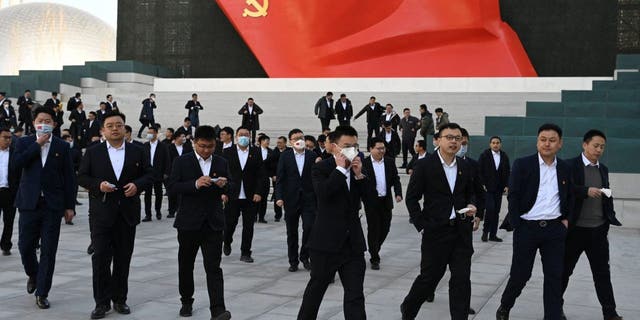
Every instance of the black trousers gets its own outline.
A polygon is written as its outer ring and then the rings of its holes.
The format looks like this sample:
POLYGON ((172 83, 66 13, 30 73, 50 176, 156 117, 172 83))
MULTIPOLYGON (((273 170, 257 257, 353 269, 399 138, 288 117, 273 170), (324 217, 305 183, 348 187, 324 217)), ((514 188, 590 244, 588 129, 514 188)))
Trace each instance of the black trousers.
POLYGON ((131 259, 134 247, 136 226, 130 226, 124 219, 122 215, 127 213, 116 212, 118 216, 113 226, 106 226, 97 224, 93 220, 91 228, 91 237, 93 246, 95 251, 92 257, 93 281, 93 294, 96 305, 109 305, 111 300, 115 303, 125 303, 127 299, 128 289, 128 279, 131 259))
POLYGON ((567 233, 566 227, 558 220, 549 221, 544 227, 537 221, 531 221, 521 220, 520 224, 514 229, 512 263, 508 282, 501 299, 501 305, 510 310, 515 303, 516 298, 520 295, 531 275, 537 251, 539 248, 541 256, 544 278, 543 290, 544 320, 560 320, 562 307, 562 277, 565 252, 565 240, 567 233))
POLYGON ((321 132, 324 131, 325 128, 330 128, 330 124, 331 120, 330 118, 319 118, 321 123, 321 132))
POLYGON ((296 265, 297 267, 299 261, 305 261, 310 258, 307 244, 315 219, 315 212, 313 207, 309 208, 310 207, 305 208, 302 206, 298 208, 287 210, 285 217, 287 236, 288 257, 290 265, 296 265), (299 223, 301 217, 302 219, 302 242, 300 246, 298 245, 299 241, 299 223), (300 249, 298 254, 299 247, 300 249))
POLYGON ((146 189, 144 197, 145 209, 145 215, 149 218, 152 214, 151 207, 151 203, 152 193, 155 194, 155 200, 154 204, 156 214, 159 215, 161 214, 161 209, 163 197, 163 185, 162 181, 154 181, 152 186, 146 189))
POLYGON ((339 275, 344 289, 343 307, 345 320, 359 320, 366 319, 365 302, 363 291, 363 287, 366 265, 363 252, 354 252, 349 246, 349 240, 339 253, 331 253, 314 250, 310 250, 311 264, 311 268, 310 279, 305 290, 302 303, 297 318, 299 320, 313 320, 317 318, 318 311, 328 286, 333 281, 336 271, 339 275))
POLYGON ((149 128, 150 125, 155 125, 155 123, 154 121, 144 120, 140 120, 140 121, 142 125, 140 129, 139 128, 138 137, 140 138, 142 133, 145 129, 149 128))
POLYGON ((489 234, 490 237, 496 237, 498 228, 499 217, 499 213, 501 208, 502 198, 502 192, 485 192, 485 212, 483 228, 483 234, 489 234))
POLYGON ((392 213, 391 209, 387 208, 385 197, 378 197, 372 205, 366 208, 367 232, 367 239, 369 252, 371 257, 370 262, 379 264, 380 260, 379 252, 389 232, 392 218, 392 213))
POLYGON ((339 125, 342 126, 349 126, 351 125, 351 121, 349 120, 339 120, 339 125))
POLYGON ((226 310, 224 299, 224 289, 223 272, 220 266, 222 250, 223 232, 216 230, 212 230, 206 222, 200 230, 182 230, 178 229, 177 236, 179 245, 178 254, 179 282, 179 292, 181 296, 181 302, 184 304, 192 304, 194 292, 194 278, 193 273, 195 260, 199 249, 202 251, 203 263, 206 275, 206 280, 210 306, 212 316, 220 314, 226 310))
POLYGON ((609 246, 608 237, 609 224, 606 223, 601 226, 594 228, 571 227, 568 232, 567 236, 564 263, 564 269, 562 279, 562 293, 566 291, 569 280, 582 253, 585 252, 589 262, 598 299, 602 307, 602 311, 605 318, 617 316, 615 299, 611 282, 609 259, 609 246))
POLYGON ((451 319, 455 320, 468 319, 468 315, 471 293, 470 270, 473 249, 471 233, 473 228, 469 221, 458 221, 451 225, 425 230, 422 238, 421 251, 421 260, 420 273, 415 280, 408 294, 401 305, 409 318, 415 318, 428 295, 433 294, 439 282, 442 278, 448 265, 451 274, 449 285, 449 304, 451 319))
POLYGON ((21 210, 19 218, 19 237, 18 246, 20 251, 22 263, 26 274, 30 277, 36 277, 37 284, 35 294, 36 296, 47 297, 51 288, 53 275, 55 267, 56 256, 59 238, 62 213, 49 209, 45 201, 41 200, 34 211, 21 210), (40 257, 39 262, 36 253, 36 247, 40 239, 40 257))
POLYGON ((408 163, 408 152, 413 157, 415 157, 416 153, 414 149, 415 137, 416 136, 413 137, 403 137, 402 142, 403 167, 404 165, 405 167, 408 163))
MULTIPOLYGON (((260 202, 256 204, 257 208, 257 214, 258 220, 265 220, 266 213, 267 209, 267 205, 269 197, 269 192, 270 186, 272 182, 271 178, 266 178, 265 182, 264 183, 265 189, 267 190, 266 194, 262 195, 262 198, 260 202)), ((273 182, 273 186, 275 190, 275 182, 273 182)))
POLYGON ((0 189, 0 213, 3 219, 3 228, 2 235, 0 239, 0 250, 8 251, 12 248, 13 244, 11 240, 13 232, 14 223, 16 211, 16 208, 13 206, 14 198, 13 192, 7 188, 2 188, 4 189, 0 189))
POLYGON ((378 137, 379 132, 380 128, 379 124, 371 125, 368 124, 367 129, 367 139, 368 143, 371 141, 372 137, 378 137))
POLYGON ((241 255, 251 255, 251 251, 255 220, 256 220, 256 205, 253 201, 246 199, 234 200, 230 201, 225 209, 225 225, 224 240, 225 244, 230 246, 233 241, 233 235, 237 226, 241 214, 243 227, 242 230, 241 255))
POLYGON ((18 126, 19 128, 23 128, 24 125, 24 131, 25 135, 28 135, 35 131, 34 127, 33 126, 33 120, 29 119, 25 120, 20 120, 18 126))

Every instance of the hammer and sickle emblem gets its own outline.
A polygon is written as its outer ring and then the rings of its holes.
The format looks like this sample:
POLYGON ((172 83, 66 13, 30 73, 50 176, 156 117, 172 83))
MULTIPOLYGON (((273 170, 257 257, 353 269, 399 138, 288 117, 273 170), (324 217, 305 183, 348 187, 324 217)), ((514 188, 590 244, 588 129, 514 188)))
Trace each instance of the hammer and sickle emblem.
POLYGON ((259 3, 259 0, 246 0, 247 5, 248 5, 252 7, 257 11, 252 11, 247 8, 245 8, 243 13, 243 17, 250 17, 254 18, 263 17, 267 16, 267 12, 269 5, 269 0, 263 0, 263 4, 259 3))

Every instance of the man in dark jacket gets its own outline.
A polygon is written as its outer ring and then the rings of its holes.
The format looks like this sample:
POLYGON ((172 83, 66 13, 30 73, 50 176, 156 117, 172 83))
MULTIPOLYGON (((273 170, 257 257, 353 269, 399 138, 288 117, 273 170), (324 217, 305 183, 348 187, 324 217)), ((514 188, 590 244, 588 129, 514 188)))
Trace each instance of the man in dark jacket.
POLYGON ((334 107, 336 115, 338 121, 340 126, 350 126, 350 122, 353 115, 353 107, 351 102, 344 93, 340 95, 340 99, 336 102, 334 107))
POLYGON ((260 130, 259 119, 259 115, 263 113, 263 110, 255 103, 253 98, 249 98, 245 104, 238 112, 239 115, 242 115, 242 124, 241 126, 246 128, 250 131, 251 135, 251 144, 254 145, 256 138, 256 131, 260 130))
POLYGON ((482 238, 482 242, 491 241, 502 242, 502 239, 497 237, 497 233, 499 217, 503 195, 508 191, 508 180, 510 173, 510 165, 508 155, 501 149, 502 145, 501 137, 496 136, 490 137, 490 148, 485 150, 479 157, 479 169, 481 182, 486 191, 485 196, 485 217, 482 238))
POLYGON ((142 100, 142 107, 140 115, 139 120, 142 125, 138 133, 137 137, 142 139, 142 133, 145 129, 151 125, 155 125, 154 111, 157 107, 155 101, 155 94, 151 92, 149 98, 142 100))
POLYGON ((401 143, 400 138, 397 132, 392 127, 391 122, 386 122, 383 124, 383 128, 378 135, 385 144, 387 152, 386 151, 386 156, 392 158, 394 162, 401 150, 401 143))
POLYGON ((367 113, 367 142, 374 136, 378 136, 380 128, 380 121, 382 114, 386 110, 379 104, 381 103, 376 102, 376 97, 372 96, 369 101, 369 104, 366 105, 355 115, 354 120, 358 119, 362 114, 367 113))
POLYGON ((399 126, 402 136, 402 148, 403 162, 401 168, 405 169, 408 164, 408 154, 411 154, 412 157, 415 157, 414 144, 418 131, 420 127, 420 119, 415 117, 411 116, 411 112, 409 108, 404 108, 403 113, 403 117, 400 121, 399 126))
POLYGON ((330 121, 335 118, 333 94, 332 92, 327 92, 325 96, 319 98, 315 105, 314 110, 315 115, 320 119, 321 125, 321 130, 324 130, 326 128, 330 128, 330 121))
POLYGON ((187 102, 184 108, 188 110, 188 116, 190 120, 192 125, 197 128, 199 125, 199 110, 203 110, 203 106, 201 104, 198 100, 198 95, 195 93, 192 94, 192 99, 187 102))
POLYGON ((19 122, 18 127, 23 128, 23 124, 26 133, 29 134, 33 131, 32 121, 33 115, 32 109, 33 103, 30 90, 25 90, 23 96, 19 97, 17 103, 19 107, 19 113, 18 118, 19 122))
POLYGON ((148 188, 144 190, 145 192, 144 200, 145 204, 145 218, 141 221, 146 222, 151 221, 152 212, 151 203, 152 193, 155 194, 155 209, 156 217, 159 221, 162 217, 161 210, 163 195, 163 183, 168 176, 171 169, 170 165, 169 153, 167 145, 158 140, 158 130, 156 126, 149 127, 147 135, 148 141, 144 143, 145 150, 149 158, 153 173, 153 184, 148 188))

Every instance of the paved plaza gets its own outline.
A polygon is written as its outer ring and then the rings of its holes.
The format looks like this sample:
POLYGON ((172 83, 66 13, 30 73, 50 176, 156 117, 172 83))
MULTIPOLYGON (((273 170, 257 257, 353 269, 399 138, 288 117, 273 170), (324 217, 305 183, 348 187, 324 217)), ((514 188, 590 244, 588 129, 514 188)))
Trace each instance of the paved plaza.
MULTIPOLYGON (((237 231, 231 256, 223 258, 226 304, 234 319, 265 319, 282 320, 295 319, 309 275, 307 271, 287 272, 286 235, 284 222, 273 222, 272 203, 269 203, 268 224, 256 224, 253 253, 256 263, 250 264, 239 261, 240 227, 237 231)), ((48 310, 37 310, 34 298, 26 293, 26 277, 23 271, 17 246, 17 227, 14 236, 13 256, 0 257, 0 319, 88 319, 93 306, 90 256, 86 254, 89 237, 87 210, 88 199, 82 198, 74 226, 63 225, 62 229, 52 290, 49 297, 52 307, 48 310)), ((110 311, 106 319, 139 319, 150 320, 177 319, 180 306, 177 281, 177 240, 172 218, 140 224, 137 230, 136 243, 130 276, 128 301, 133 313, 125 317, 110 311)), ((381 271, 367 269, 365 281, 366 311, 369 319, 400 319, 399 306, 419 270, 420 240, 417 232, 408 222, 406 208, 403 203, 396 207, 390 234, 381 251, 381 271)), ((494 319, 499 300, 507 280, 510 264, 512 236, 501 231, 499 235, 506 240, 502 243, 482 243, 477 232, 474 237, 475 252, 472 265, 472 294, 471 305, 479 313, 469 319, 482 320, 494 319)), ((627 319, 640 319, 640 306, 637 302, 640 291, 640 229, 612 228, 610 236, 612 277, 619 313, 627 319)), ((583 256, 571 281, 565 308, 568 319, 593 320, 602 319, 601 313, 586 260, 583 256)), ((513 310, 511 320, 542 319, 542 272, 538 260, 534 274, 513 310)), ((417 319, 449 319, 448 306, 448 272, 437 289, 435 302, 424 304, 417 319)), ((319 319, 342 319, 342 289, 339 280, 328 289, 320 310, 319 319)), ((200 256, 196 264, 196 290, 193 319, 210 319, 204 272, 200 256)), ((363 216, 362 223, 366 231, 366 222, 363 216)), ((403 186, 408 181, 404 175, 403 186)))

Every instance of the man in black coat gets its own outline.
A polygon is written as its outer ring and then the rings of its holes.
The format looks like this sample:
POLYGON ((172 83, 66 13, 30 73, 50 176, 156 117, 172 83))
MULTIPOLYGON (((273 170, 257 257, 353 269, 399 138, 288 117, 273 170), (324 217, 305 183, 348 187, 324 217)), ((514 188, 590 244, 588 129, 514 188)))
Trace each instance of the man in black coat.
POLYGON ((412 157, 415 157, 416 153, 414 150, 414 143, 421 124, 420 119, 413 116, 411 116, 411 112, 409 108, 404 108, 403 113, 403 117, 400 121, 399 126, 402 136, 402 148, 403 162, 401 168, 406 168, 408 164, 408 154, 410 153, 412 157))
POLYGON ((184 200, 178 212, 174 225, 177 230, 178 243, 179 291, 181 298, 182 305, 179 316, 188 317, 192 315, 194 288, 193 268, 198 251, 202 251, 211 315, 212 320, 227 320, 231 318, 230 312, 226 310, 224 299, 224 288, 223 273, 221 267, 221 252, 225 222, 223 206, 229 199, 230 181, 228 163, 224 158, 214 155, 215 143, 215 130, 210 126, 202 126, 197 128, 194 137, 194 144, 195 152, 185 153, 174 160, 173 167, 168 183, 170 192, 179 195, 184 200))
POLYGON ((366 194, 364 204, 367 221, 367 233, 368 247, 370 255, 371 270, 380 270, 380 257, 379 252, 390 230, 392 216, 393 202, 401 202, 403 198, 400 180, 394 159, 385 156, 386 150, 386 144, 379 138, 373 138, 370 147, 370 156, 363 161, 363 172, 368 178, 368 191, 366 194), (395 197, 391 194, 393 188, 395 197))
POLYGON ((298 129, 292 129, 288 135, 291 147, 281 153, 277 165, 276 181, 274 193, 276 206, 285 208, 285 218, 287 233, 287 241, 289 264, 289 271, 294 272, 298 270, 298 265, 301 261, 305 269, 310 269, 309 252, 307 246, 310 233, 315 219, 316 203, 316 197, 313 187, 311 176, 312 167, 317 157, 315 153, 306 149, 303 143, 304 133, 298 129), (298 232, 300 219, 302 219, 302 242, 298 253, 298 232))
POLYGON ((79 103, 70 114, 68 119, 72 122, 69 128, 71 136, 74 138, 74 143, 78 146, 84 147, 83 128, 85 121, 87 120, 85 112, 83 109, 84 107, 82 103, 79 103))
POLYGON ((330 128, 330 121, 335 118, 333 94, 332 92, 327 92, 325 96, 319 98, 315 105, 314 110, 315 115, 320 119, 321 125, 321 130, 324 130, 326 128, 330 128))
POLYGON ((33 102, 31 95, 31 90, 25 90, 23 96, 19 97, 17 103, 19 107, 18 112, 19 112, 18 119, 19 120, 18 127, 23 128, 23 124, 25 130, 27 134, 30 134, 33 130, 32 122, 33 114, 32 110, 33 102))
POLYGON ((81 97, 81 93, 80 92, 76 92, 74 96, 69 99, 67 103, 67 111, 69 111, 71 112, 75 110, 80 103, 82 103, 81 97))
POLYGON ((106 104, 106 110, 109 111, 115 112, 119 112, 119 109, 116 101, 114 101, 113 96, 110 94, 109 93, 106 97, 107 101, 105 102, 106 104))
MULTIPOLYGON (((185 133, 173 134, 173 143, 167 144, 169 155, 169 168, 172 168, 174 160, 183 154, 187 154, 193 152, 193 148, 191 144, 186 144, 186 138, 184 134, 185 133)), ((176 213, 180 207, 181 199, 180 195, 169 190, 168 183, 166 185, 167 190, 168 200, 169 213, 167 218, 174 218, 176 213)))
POLYGON ((516 159, 513 164, 509 182, 508 204, 511 223, 514 228, 512 262, 509 279, 501 299, 501 304, 496 313, 496 320, 508 320, 510 310, 531 276, 536 254, 539 248, 542 259, 542 267, 544 271, 544 282, 543 295, 545 320, 561 320, 562 306, 562 278, 568 222, 571 214, 573 204, 571 170, 568 164, 556 156, 562 145, 562 129, 554 124, 544 124, 538 129, 537 146, 538 154, 516 159))
POLYGON ((0 102, 0 126, 7 128, 17 128, 17 119, 15 111, 12 105, 10 100, 6 99, 0 102))
MULTIPOLYGON (((387 157, 392 158, 395 162, 395 159, 399 154, 401 150, 401 141, 397 131, 392 128, 392 123, 387 121, 383 123, 383 128, 377 136, 384 142, 387 152, 385 153, 387 157)), ((371 142, 369 140, 369 145, 371 142)))
MULTIPOLYGON (((279 136, 276 143, 276 148, 273 149, 272 158, 272 165, 275 169, 276 175, 276 182, 277 180, 277 168, 281 154, 287 150, 292 149, 287 146, 287 138, 284 136, 279 136)), ((279 222, 282 217, 283 213, 283 208, 277 205, 275 199, 275 191, 272 195, 272 199, 274 202, 274 221, 279 222)), ((275 185, 273 189, 275 190, 275 185)))
POLYGON ((55 91, 51 93, 51 98, 47 99, 44 104, 43 106, 46 107, 53 109, 56 106, 60 105, 60 100, 56 97, 58 96, 58 92, 55 92, 55 91))
POLYGON ((253 98, 248 98, 247 102, 242 106, 238 112, 239 115, 242 115, 242 119, 241 126, 248 129, 251 134, 251 144, 254 145, 256 138, 256 131, 260 129, 259 119, 259 115, 263 113, 263 110, 255 103, 253 98))
POLYGON ((144 190, 145 214, 145 218, 141 221, 148 222, 152 220, 151 202, 152 194, 155 194, 155 209, 156 217, 159 221, 162 217, 161 210, 163 195, 163 183, 170 173, 171 168, 170 165, 169 151, 167 145, 158 141, 158 130, 156 126, 150 126, 147 132, 149 140, 144 143, 144 147, 148 157, 149 157, 153 173, 153 184, 144 190))
MULTIPOLYGON (((61 136, 61 127, 63 126, 64 122, 64 113, 63 109, 61 105, 57 105, 53 107, 53 109, 57 126, 56 126, 53 131, 53 135, 59 137, 61 136)), ((71 132, 69 129, 69 134, 71 134, 71 132)), ((78 147, 80 147, 79 144, 78 147)))
POLYGON ((187 102, 184 108, 188 110, 188 118, 190 119, 191 125, 197 128, 199 125, 199 110, 203 110, 203 106, 201 104, 198 100, 198 95, 195 93, 192 94, 192 99, 187 102))
POLYGON ((353 107, 351 102, 344 93, 340 95, 340 99, 336 102, 334 107, 336 115, 338 121, 340 126, 350 126, 350 122, 353 115, 353 107))
POLYGON ((479 161, 480 180, 486 191, 485 196, 485 217, 482 238, 482 242, 491 241, 501 242, 502 241, 497 235, 498 224, 503 194, 508 191, 508 181, 510 173, 510 163, 507 154, 501 149, 502 145, 501 137, 494 136, 490 138, 490 148, 485 150, 479 157, 479 161))
POLYGON ((369 101, 369 104, 366 105, 355 115, 354 120, 358 119, 360 116, 366 112, 367 116, 367 142, 374 136, 378 136, 380 128, 380 123, 382 115, 386 110, 379 104, 381 103, 376 102, 376 97, 372 96, 369 101))
POLYGON ((224 235, 224 254, 228 256, 231 252, 231 245, 233 237, 240 215, 242 215, 243 226, 242 231, 241 254, 240 260, 251 264, 254 260, 251 256, 251 248, 257 209, 256 205, 261 201, 262 197, 264 185, 263 181, 266 174, 260 150, 258 148, 250 146, 250 141, 251 133, 247 128, 239 127, 236 131, 237 145, 224 150, 222 155, 227 161, 229 165, 230 181, 232 185, 229 195, 229 202, 225 210, 226 221, 226 227, 224 235))
POLYGON ((605 320, 623 320, 616 312, 616 305, 611 280, 609 261, 609 250, 608 233, 610 225, 621 226, 615 214, 612 194, 606 194, 603 190, 610 189, 608 172, 608 168, 599 160, 605 150, 606 138, 604 133, 598 130, 590 130, 583 136, 583 153, 579 156, 568 161, 571 168, 571 173, 574 184, 572 190, 575 200, 572 214, 569 219, 569 228, 566 241, 566 246, 562 279, 562 289, 564 294, 567 288, 569 280, 582 253, 586 253, 592 273, 598 299, 601 305, 603 314, 605 320))
POLYGON ((12 134, 8 128, 0 128, 0 210, 2 214, 3 222, 3 228, 2 235, 0 239, 0 248, 2 255, 6 256, 11 255, 11 249, 13 245, 11 240, 12 236, 16 210, 14 202, 18 187, 21 172, 15 169, 13 164, 14 150, 12 142, 12 134))
POLYGON ((88 118, 84 121, 83 128, 83 136, 82 147, 86 147, 90 144, 94 137, 101 137, 101 126, 100 121, 97 120, 96 112, 92 111, 88 113, 88 118))
POLYGON ((277 165, 273 163, 273 150, 269 147, 270 141, 270 137, 264 134, 258 136, 258 145, 260 149, 264 167, 265 173, 263 190, 263 194, 261 194, 262 199, 257 205, 257 221, 260 223, 267 223, 265 218, 266 214, 268 198, 270 191, 270 187, 273 181, 275 189, 275 180, 277 165))
POLYGON ((418 161, 422 159, 428 155, 427 151, 426 142, 425 140, 418 140, 415 144, 414 148, 415 154, 415 155, 411 160, 406 167, 406 172, 408 175, 412 175, 413 171, 414 168, 417 162, 418 161))
POLYGON ((185 117, 183 121, 183 125, 176 130, 174 134, 184 134, 187 140, 187 143, 190 143, 193 138, 195 127, 192 125, 191 120, 189 117, 185 117))
POLYGON ((338 271, 344 290, 344 316, 346 320, 366 319, 363 285, 366 266, 364 255, 366 249, 365 240, 358 211, 365 192, 368 178, 362 173, 362 160, 357 154, 357 131, 351 127, 340 126, 335 129, 332 150, 334 157, 319 162, 312 169, 312 180, 318 203, 317 213, 308 243, 311 259, 311 276, 304 293, 301 307, 298 314, 298 319, 316 319, 321 302, 328 286, 338 271))
POLYGON ((89 205, 91 213, 90 226, 92 244, 95 251, 92 257, 93 279, 93 293, 96 306, 91 315, 92 319, 104 318, 106 312, 110 310, 112 301, 115 312, 128 315, 131 311, 126 303, 128 291, 128 279, 130 263, 134 245, 136 227, 140 221, 140 193, 153 183, 153 173, 149 163, 149 158, 144 149, 125 142, 125 116, 118 113, 113 113, 106 116, 103 125, 106 142, 87 149, 82 161, 78 174, 78 183, 89 191, 89 205))
POLYGON ((154 111, 157 107, 155 100, 156 97, 154 93, 151 93, 150 96, 142 101, 142 106, 139 118, 140 124, 141 122, 141 127, 138 133, 137 137, 142 139, 142 133, 145 129, 151 125, 155 125, 154 111))

